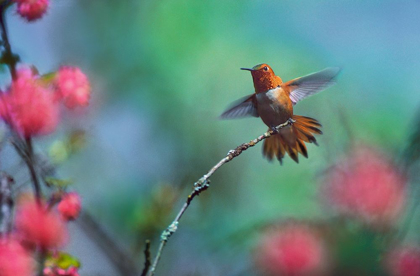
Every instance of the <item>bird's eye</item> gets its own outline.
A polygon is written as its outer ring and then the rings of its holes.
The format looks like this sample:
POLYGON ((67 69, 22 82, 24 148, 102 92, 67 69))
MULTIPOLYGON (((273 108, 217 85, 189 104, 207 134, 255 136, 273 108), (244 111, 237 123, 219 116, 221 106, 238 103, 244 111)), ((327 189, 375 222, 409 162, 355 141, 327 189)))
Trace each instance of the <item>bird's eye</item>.
POLYGON ((263 69, 264 71, 268 71, 268 67, 266 65, 263 69))

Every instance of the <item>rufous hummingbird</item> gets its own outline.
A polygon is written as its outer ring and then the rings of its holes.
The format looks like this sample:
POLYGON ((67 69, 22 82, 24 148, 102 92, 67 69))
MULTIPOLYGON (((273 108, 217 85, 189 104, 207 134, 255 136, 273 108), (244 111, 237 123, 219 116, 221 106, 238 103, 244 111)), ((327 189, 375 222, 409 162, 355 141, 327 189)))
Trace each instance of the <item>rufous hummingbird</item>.
POLYGON ((264 140, 263 151, 263 155, 272 160, 275 155, 282 165, 282 160, 286 152, 294 161, 298 163, 298 153, 301 153, 304 157, 308 157, 306 146, 304 142, 317 144, 316 140, 313 134, 322 134, 320 129, 321 125, 316 119, 293 114, 293 106, 305 98, 316 93, 321 91, 335 83, 334 80, 340 70, 338 67, 331 67, 315 73, 288 81, 284 83, 280 77, 275 75, 271 67, 266 64, 259 64, 250 69, 248 68, 241 68, 241 70, 247 70, 251 72, 253 78, 255 93, 244 97, 233 103, 220 117, 224 119, 238 118, 248 116, 260 117, 267 126, 272 129, 290 119, 293 119, 293 124, 279 130, 279 133, 264 140))

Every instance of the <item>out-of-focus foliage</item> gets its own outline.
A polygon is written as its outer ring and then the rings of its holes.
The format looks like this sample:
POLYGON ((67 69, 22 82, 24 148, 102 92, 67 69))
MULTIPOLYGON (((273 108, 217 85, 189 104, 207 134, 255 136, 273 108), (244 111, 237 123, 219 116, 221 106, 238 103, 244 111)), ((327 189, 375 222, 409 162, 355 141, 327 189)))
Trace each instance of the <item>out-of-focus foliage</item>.
POLYGON ((67 269, 70 267, 76 267, 76 268, 80 267, 80 262, 74 257, 66 253, 61 252, 57 252, 57 254, 55 255, 51 255, 47 256, 47 258, 45 262, 45 266, 48 267, 54 267, 56 266, 63 269, 67 269))

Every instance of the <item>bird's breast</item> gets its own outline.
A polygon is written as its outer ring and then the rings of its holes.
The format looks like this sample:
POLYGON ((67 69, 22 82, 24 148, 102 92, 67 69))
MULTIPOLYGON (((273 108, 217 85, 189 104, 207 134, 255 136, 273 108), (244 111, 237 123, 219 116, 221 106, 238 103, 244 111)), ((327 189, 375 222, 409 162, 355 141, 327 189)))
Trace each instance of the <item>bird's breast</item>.
POLYGON ((281 87, 277 87, 266 91, 268 92, 259 93, 256 95, 257 103, 257 107, 258 113, 261 118, 266 125, 270 127, 274 127, 285 122, 288 119, 292 117, 293 113, 293 107, 290 99, 283 89, 281 87))

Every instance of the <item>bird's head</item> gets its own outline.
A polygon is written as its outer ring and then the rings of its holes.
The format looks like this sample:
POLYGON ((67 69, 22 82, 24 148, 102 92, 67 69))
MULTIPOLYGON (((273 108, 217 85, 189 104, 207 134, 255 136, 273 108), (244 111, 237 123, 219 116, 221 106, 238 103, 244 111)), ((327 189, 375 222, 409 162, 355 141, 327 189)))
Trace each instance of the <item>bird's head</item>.
POLYGON ((280 85, 281 83, 281 79, 277 76, 274 73, 274 72, 271 67, 267 64, 263 63, 255 66, 252 68, 241 68, 241 70, 247 70, 251 72, 253 79, 254 85, 256 92, 256 93, 260 93, 265 92, 280 85))

